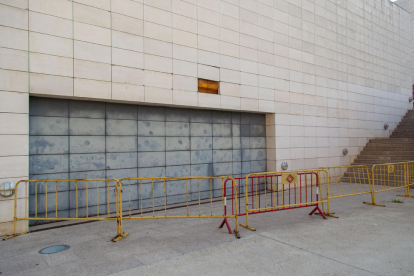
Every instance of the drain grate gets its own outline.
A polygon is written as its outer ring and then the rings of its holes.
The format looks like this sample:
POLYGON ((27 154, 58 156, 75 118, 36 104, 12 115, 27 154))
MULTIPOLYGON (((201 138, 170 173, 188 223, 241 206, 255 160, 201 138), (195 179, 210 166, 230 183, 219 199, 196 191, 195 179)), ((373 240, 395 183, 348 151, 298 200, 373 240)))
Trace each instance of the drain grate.
POLYGON ((51 254, 58 253, 62 251, 66 250, 70 248, 70 246, 66 245, 56 245, 48 247, 47 247, 43 249, 38 252, 40 254, 51 254))

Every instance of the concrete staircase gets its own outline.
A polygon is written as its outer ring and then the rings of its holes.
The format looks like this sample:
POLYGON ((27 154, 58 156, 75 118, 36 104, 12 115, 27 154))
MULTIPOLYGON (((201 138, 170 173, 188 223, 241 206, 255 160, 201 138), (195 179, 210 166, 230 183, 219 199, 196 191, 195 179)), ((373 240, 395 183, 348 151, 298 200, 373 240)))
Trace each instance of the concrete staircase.
MULTIPOLYGON (((410 161, 414 161, 414 110, 409 110, 405 116, 396 128, 390 137, 391 138, 382 138, 370 139, 369 143, 364 148, 351 165, 366 165, 371 175, 371 169, 374 164, 391 163, 410 161)), ((343 183, 351 181, 351 174, 348 170, 342 178, 343 183)), ((390 180, 390 185, 395 185, 398 181, 390 180)), ((399 168, 396 167, 396 174, 400 175, 399 168)), ((380 173, 376 173, 376 177, 381 177, 380 173)))

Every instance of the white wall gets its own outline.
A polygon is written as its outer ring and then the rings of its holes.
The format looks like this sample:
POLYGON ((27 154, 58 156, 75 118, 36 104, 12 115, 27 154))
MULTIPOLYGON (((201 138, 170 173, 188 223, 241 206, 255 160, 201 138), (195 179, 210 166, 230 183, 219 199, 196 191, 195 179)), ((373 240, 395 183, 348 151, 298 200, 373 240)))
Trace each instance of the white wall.
MULTIPOLYGON (((396 4, 407 12, 410 13, 410 25, 409 29, 411 32, 412 39, 414 39, 414 0, 398 0, 394 2, 396 4)), ((412 44, 410 48, 411 54, 411 74, 413 78, 413 86, 414 84, 414 47, 412 44)))
MULTIPOLYGON (((267 113, 268 170, 278 171, 282 161, 288 161, 291 169, 313 168, 325 165, 346 165, 352 161, 370 137, 388 137, 390 132, 383 130, 383 123, 389 123, 391 132, 409 107, 408 98, 411 93, 410 56, 411 43, 409 14, 387 0, 166 0, 0 0, 0 181, 28 178, 28 95, 142 103, 259 112, 267 113), (220 95, 201 94, 197 92, 197 77, 220 81, 220 95), (351 151, 347 157, 341 155, 345 146, 351 151)), ((13 215, 9 199, 0 198, 0 234, 9 233, 13 215)))

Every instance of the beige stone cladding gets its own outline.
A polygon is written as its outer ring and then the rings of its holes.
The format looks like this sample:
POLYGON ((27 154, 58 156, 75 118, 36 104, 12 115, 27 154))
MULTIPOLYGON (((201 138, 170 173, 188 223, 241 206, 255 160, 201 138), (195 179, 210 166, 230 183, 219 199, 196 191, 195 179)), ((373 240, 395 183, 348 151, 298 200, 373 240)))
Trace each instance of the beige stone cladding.
MULTIPOLYGON (((290 169, 312 168, 321 166, 350 164, 370 137, 387 137, 410 106, 408 99, 412 92, 410 14, 388 0, 363 1, 359 0, 337 1, 333 0, 0 0, 0 182, 28 178, 28 95, 133 103, 258 112, 267 113, 267 164, 270 171, 280 170, 280 162, 287 161, 290 169), (220 81, 220 95, 197 93, 197 77, 220 81), (341 155, 344 147, 350 149, 347 156, 341 155), (391 126, 384 131, 384 122, 391 126)), ((13 207, 10 198, 0 197, 0 235, 12 232, 13 207)), ((28 225, 23 222, 18 226, 24 229, 28 225)), ((19 193, 19 198, 25 201, 24 194, 19 193)))

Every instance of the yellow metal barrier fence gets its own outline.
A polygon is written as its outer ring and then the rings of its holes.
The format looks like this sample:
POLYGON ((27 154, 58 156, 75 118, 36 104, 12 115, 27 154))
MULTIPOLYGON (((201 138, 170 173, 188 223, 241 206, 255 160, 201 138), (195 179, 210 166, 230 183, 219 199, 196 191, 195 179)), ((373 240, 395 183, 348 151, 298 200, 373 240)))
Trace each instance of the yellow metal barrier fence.
POLYGON ((367 203, 365 204, 379 206, 384 207, 386 205, 376 204, 375 199, 375 194, 381 192, 402 188, 406 190, 407 184, 407 162, 399 162, 397 163, 391 163, 377 164, 373 165, 372 170, 372 203, 367 203))
MULTIPOLYGON (((372 197, 372 188, 370 179, 370 175, 368 167, 364 165, 356 165, 354 166, 340 166, 322 167, 319 169, 324 169, 328 171, 329 179, 329 193, 326 197, 330 199, 339 198, 358 195, 371 194, 371 199, 374 200, 372 197)), ((324 214, 328 216, 338 218, 330 212, 330 204, 328 199, 327 212, 325 212, 324 204, 322 204, 323 208, 324 214)), ((321 183, 325 179, 320 179, 321 183)))
POLYGON ((54 179, 50 180, 21 180, 16 183, 14 191, 14 234, 4 239, 6 240, 26 233, 17 233, 17 221, 25 220, 44 221, 67 221, 71 220, 84 221, 117 221, 117 236, 112 240, 116 241, 117 237, 121 235, 121 223, 119 219, 119 209, 118 180, 114 179, 54 179), (18 202, 17 198, 18 192, 18 187, 24 184, 24 216, 19 217, 17 214, 18 202), (71 198, 63 208, 58 205, 63 201, 61 195, 68 193, 71 198), (105 203, 100 202, 100 195, 105 197, 105 203), (74 206, 74 211, 67 208, 74 206), (34 198, 28 202, 29 197, 34 198), (95 195, 90 199, 92 193, 95 195))
MULTIPOLYGON (((239 239, 237 204, 237 196, 235 198, 234 203, 235 213, 231 215, 227 215, 226 208, 226 195, 224 181, 227 179, 231 179, 233 187, 229 186, 231 191, 232 187, 237 195, 237 188, 236 181, 231 177, 222 176, 214 177, 160 177, 138 178, 123 178, 118 183, 119 187, 120 231, 125 237, 128 233, 123 234, 123 228, 122 221, 126 219, 167 219, 190 218, 234 218, 236 222, 235 235, 239 239), (216 210, 213 206, 213 202, 222 201, 222 210, 216 210), (175 213, 185 209, 185 214, 169 215, 167 211, 175 213), (126 207, 127 211, 122 211, 126 209, 122 206, 126 207), (171 205, 167 208, 167 204, 171 205)), ((118 240, 123 237, 119 236, 118 240)))
POLYGON ((319 207, 320 204, 329 202, 329 198, 323 198, 323 195, 329 195, 329 174, 327 170, 323 169, 316 169, 312 170, 304 170, 290 171, 272 172, 252 173, 246 176, 245 185, 246 224, 240 224, 241 226, 253 231, 257 230, 249 226, 249 215, 291 209, 310 207, 315 207, 309 215, 312 215, 315 211, 319 211, 323 218, 327 218, 319 207), (256 177, 262 179, 263 183, 259 183, 259 180, 253 181, 256 177), (249 197, 251 197, 252 201, 249 208, 249 197), (320 179, 326 179, 325 183, 321 183, 320 179), (251 184, 248 183, 251 178, 251 184), (260 187, 263 185, 263 189, 260 187))

